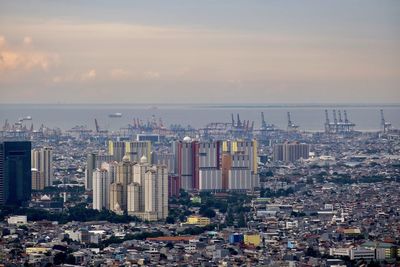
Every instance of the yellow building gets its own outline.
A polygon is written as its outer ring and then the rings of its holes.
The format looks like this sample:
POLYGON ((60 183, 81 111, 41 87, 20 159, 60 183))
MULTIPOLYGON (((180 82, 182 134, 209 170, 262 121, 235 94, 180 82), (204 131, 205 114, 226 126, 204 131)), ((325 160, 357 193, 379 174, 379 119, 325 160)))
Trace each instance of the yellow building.
POLYGON ((222 144, 222 152, 225 153, 229 153, 232 155, 236 154, 249 156, 250 166, 251 171, 255 174, 257 174, 258 169, 258 153, 257 155, 258 144, 256 140, 254 139, 255 140, 247 141, 243 140, 227 141, 223 141, 222 144))
POLYGON ((189 224, 205 226, 210 224, 211 223, 210 219, 206 217, 196 216, 189 216, 186 223, 189 224))
POLYGON ((51 250, 51 248, 41 247, 29 247, 27 248, 26 249, 26 254, 44 254, 51 250))
POLYGON ((256 233, 249 233, 244 235, 244 244, 247 245, 255 246, 259 246, 261 242, 261 239, 260 234, 256 233))

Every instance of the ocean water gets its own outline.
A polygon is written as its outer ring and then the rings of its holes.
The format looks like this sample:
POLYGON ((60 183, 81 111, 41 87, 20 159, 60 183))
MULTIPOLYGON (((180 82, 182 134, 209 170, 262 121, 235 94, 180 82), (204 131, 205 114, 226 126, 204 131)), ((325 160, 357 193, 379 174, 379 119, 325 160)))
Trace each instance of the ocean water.
POLYGON ((12 124, 22 117, 31 116, 33 120, 23 122, 30 126, 32 122, 36 130, 42 124, 51 128, 56 127, 67 130, 77 125, 83 125, 91 129, 95 129, 94 119, 96 118, 101 128, 109 130, 117 130, 133 122, 133 118, 138 118, 145 122, 154 116, 162 119, 165 126, 173 124, 190 125, 196 128, 201 128, 211 122, 231 122, 231 113, 234 113, 235 120, 238 112, 241 120, 255 121, 255 129, 261 125, 261 114, 263 110, 267 123, 275 124, 279 128, 286 129, 287 121, 287 111, 291 112, 292 121, 299 126, 301 130, 312 131, 323 131, 325 119, 324 109, 328 109, 330 118, 333 122, 331 109, 346 110, 350 121, 356 124, 355 130, 366 131, 375 131, 380 129, 380 109, 384 110, 386 121, 391 122, 394 128, 400 128, 400 105, 370 105, 366 106, 358 105, 335 106, 311 105, 205 105, 157 105, 143 104, 139 105, 115 104, 64 104, 60 105, 46 104, 0 104, 0 127, 7 120, 12 124), (111 118, 107 115, 117 112, 124 114, 121 118, 111 118))

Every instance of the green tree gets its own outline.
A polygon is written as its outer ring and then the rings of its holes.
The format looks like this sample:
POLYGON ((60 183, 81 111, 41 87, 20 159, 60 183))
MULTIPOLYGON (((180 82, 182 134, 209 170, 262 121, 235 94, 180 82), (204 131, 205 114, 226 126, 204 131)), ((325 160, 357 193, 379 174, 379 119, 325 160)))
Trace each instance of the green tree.
POLYGON ((166 223, 170 224, 174 224, 175 222, 175 221, 174 217, 170 216, 169 215, 166 219, 166 223))

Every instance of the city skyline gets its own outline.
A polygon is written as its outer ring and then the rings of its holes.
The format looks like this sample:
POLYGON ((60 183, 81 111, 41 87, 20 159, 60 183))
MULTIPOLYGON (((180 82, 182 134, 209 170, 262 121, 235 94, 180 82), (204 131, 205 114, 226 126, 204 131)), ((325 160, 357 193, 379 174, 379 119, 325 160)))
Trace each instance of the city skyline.
POLYGON ((333 266, 400 266, 400 24, 400 0, 301 0, 267 0, 259 1, 223 0, 69 1, 65 0, 17 1, 4 0, 0 5, 0 266, 333 266))
POLYGON ((0 4, 0 103, 220 103, 224 104, 239 103, 399 103, 400 61, 398 49, 400 42, 398 27, 400 20, 400 4, 395 1, 380 2, 374 1, 348 1, 295 3, 289 1, 253 3, 234 1, 174 1, 118 2, 74 3, 61 1, 45 2, 4 2, 0 4))

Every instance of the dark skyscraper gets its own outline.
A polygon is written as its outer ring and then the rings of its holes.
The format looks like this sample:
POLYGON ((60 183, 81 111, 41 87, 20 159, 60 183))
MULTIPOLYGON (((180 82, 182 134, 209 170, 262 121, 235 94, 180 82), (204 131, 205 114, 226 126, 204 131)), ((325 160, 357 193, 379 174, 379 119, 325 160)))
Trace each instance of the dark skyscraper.
POLYGON ((4 142, 0 142, 0 205, 8 204, 9 205, 21 205, 21 203, 30 199, 31 193, 31 142, 25 141, 19 142, 8 141, 4 142))

